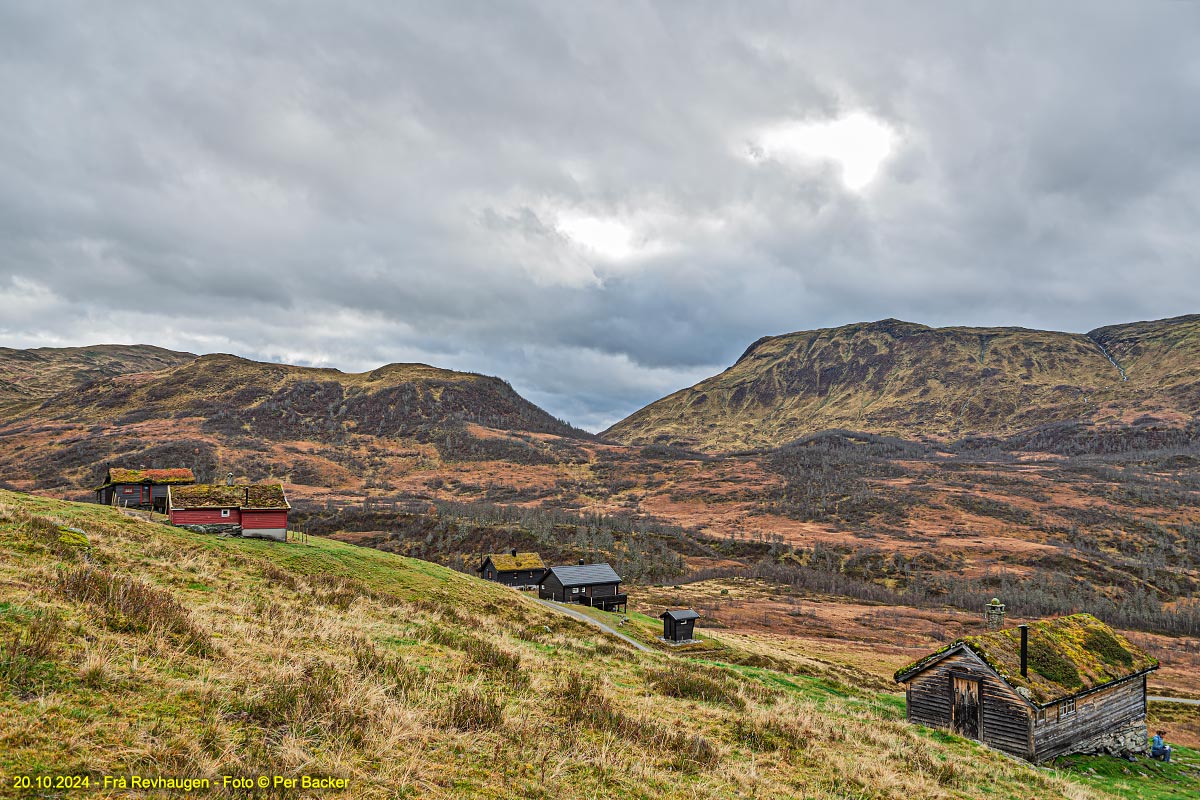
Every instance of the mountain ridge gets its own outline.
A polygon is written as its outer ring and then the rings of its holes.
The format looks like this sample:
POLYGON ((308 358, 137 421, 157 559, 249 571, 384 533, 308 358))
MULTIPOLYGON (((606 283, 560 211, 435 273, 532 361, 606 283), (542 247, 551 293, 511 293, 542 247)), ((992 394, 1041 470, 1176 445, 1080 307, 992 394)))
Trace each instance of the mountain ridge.
POLYGON ((672 444, 710 452, 777 446, 822 429, 846 429, 911 438, 951 440, 966 436, 1007 435, 1048 424, 1075 421, 1118 426, 1146 416, 1175 425, 1198 413, 1200 402, 1200 314, 1160 320, 1106 326, 1081 334, 1014 327, 932 327, 893 318, 759 338, 725 371, 653 402, 599 434, 622 444, 672 444))

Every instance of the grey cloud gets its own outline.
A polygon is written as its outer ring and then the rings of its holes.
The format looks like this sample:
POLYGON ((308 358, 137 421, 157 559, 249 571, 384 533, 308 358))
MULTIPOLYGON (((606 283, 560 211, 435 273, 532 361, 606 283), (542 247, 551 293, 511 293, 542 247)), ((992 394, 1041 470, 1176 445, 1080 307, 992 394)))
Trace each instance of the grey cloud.
POLYGON ((0 11, 0 330, 5 344, 75 344, 117 339, 364 369, 389 361, 416 360, 501 375, 556 414, 596 429, 727 364, 759 335, 893 316, 931 324, 1011 324, 1080 330, 1112 322, 1193 312, 1200 303, 1194 256, 1200 235, 1200 11, 1188 4, 862 4, 470 3, 433 5, 361 2, 337 8, 315 3, 213 7, 182 3, 114 7, 8 3, 0 11), (747 158, 755 127, 790 120, 819 120, 860 109, 897 131, 896 149, 863 195, 844 191, 833 166, 747 158), (664 244, 637 263, 615 264, 580 248, 555 228, 557 214, 628 219, 664 244))

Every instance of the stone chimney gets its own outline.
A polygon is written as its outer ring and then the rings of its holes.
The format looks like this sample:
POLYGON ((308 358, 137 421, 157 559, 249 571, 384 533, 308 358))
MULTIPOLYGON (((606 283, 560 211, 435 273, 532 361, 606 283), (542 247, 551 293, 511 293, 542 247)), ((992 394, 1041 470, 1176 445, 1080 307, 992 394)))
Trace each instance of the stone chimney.
POLYGON ((1001 603, 998 598, 993 598, 985 607, 985 620, 987 631, 996 631, 1002 629, 1004 625, 1005 613, 1005 604, 1001 603))
POLYGON ((234 473, 228 472, 226 476, 226 486, 234 486, 234 473))

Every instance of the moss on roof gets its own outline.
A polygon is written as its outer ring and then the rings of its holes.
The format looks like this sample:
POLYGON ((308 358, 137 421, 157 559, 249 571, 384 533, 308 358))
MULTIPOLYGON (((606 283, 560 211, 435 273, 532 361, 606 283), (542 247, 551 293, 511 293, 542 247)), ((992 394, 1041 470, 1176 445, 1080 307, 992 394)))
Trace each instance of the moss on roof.
POLYGON ((191 469, 183 468, 157 469, 131 469, 114 467, 108 469, 108 478, 104 486, 116 484, 139 483, 164 484, 184 484, 195 483, 195 477, 191 469))
POLYGON ((170 508, 230 508, 253 509, 286 509, 290 507, 281 484, 229 485, 217 484, 194 484, 170 488, 170 508))
POLYGON ((527 552, 514 555, 509 553, 497 554, 490 554, 486 557, 491 560, 494 567, 500 572, 540 569, 545 569, 545 564, 538 553, 527 552))
POLYGON ((1029 625, 1028 644, 1028 678, 1020 675, 1020 629, 1015 627, 973 636, 963 637, 896 672, 895 678, 918 672, 948 650, 962 644, 976 654, 1014 688, 1025 688, 1034 704, 1047 704, 1156 667, 1159 662, 1090 614, 1074 615, 1039 621, 1029 625))

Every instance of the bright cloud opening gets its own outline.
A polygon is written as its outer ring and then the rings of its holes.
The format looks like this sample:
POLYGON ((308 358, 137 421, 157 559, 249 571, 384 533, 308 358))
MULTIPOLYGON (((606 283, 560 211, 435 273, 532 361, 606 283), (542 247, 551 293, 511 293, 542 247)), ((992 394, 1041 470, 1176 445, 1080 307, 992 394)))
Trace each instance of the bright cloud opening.
POLYGON ((771 157, 786 161, 806 162, 815 159, 832 160, 840 166, 843 184, 853 191, 861 190, 874 179, 884 161, 892 151, 895 134, 889 126, 864 113, 856 112, 834 120, 819 123, 799 122, 786 122, 763 129, 754 140, 755 149, 751 157, 771 157))
POLYGON ((573 241, 605 257, 620 260, 628 259, 637 252, 633 239, 633 229, 619 220, 580 216, 563 216, 558 219, 556 227, 573 241))

